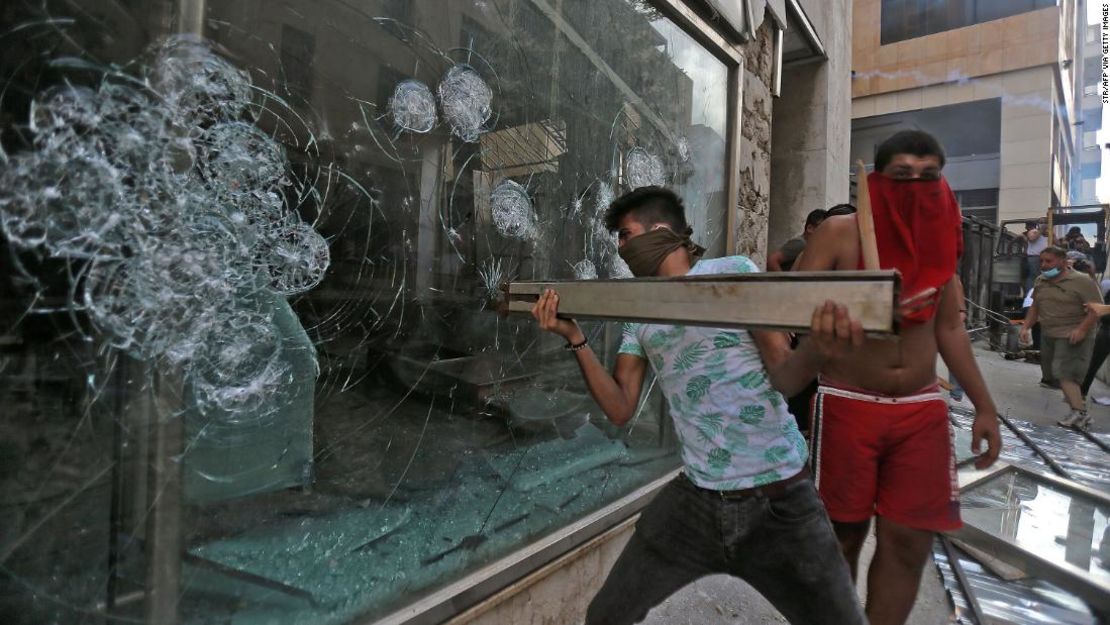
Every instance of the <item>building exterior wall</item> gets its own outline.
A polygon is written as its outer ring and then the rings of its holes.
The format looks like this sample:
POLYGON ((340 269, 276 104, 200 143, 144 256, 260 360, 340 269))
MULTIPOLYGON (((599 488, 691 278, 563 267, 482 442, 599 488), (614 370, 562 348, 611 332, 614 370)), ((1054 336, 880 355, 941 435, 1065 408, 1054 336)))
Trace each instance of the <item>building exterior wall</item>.
POLYGON ((894 92, 854 98, 852 102, 852 115, 854 119, 995 98, 1001 98, 1001 142, 999 148, 999 220, 1030 217, 1045 213, 1051 202, 1052 180, 1052 129, 1053 73, 1051 68, 1042 66, 970 79, 962 83, 935 84, 894 92))
POLYGON ((945 83, 966 78, 992 75, 1056 62, 1060 43, 1059 28, 1060 19, 1057 8, 1042 9, 1006 18, 886 45, 880 45, 880 0, 854 0, 852 61, 855 74, 852 83, 852 96, 857 97, 900 91, 920 86, 945 83))
POLYGON ((740 190, 734 234, 737 253, 748 257, 761 266, 766 262, 771 190, 772 99, 770 86, 775 63, 772 20, 766 19, 758 30, 756 38, 744 45, 745 65, 743 80, 743 109, 741 121, 740 163, 740 190))
POLYGON ((1081 59, 1077 59, 1076 64, 1084 67, 1077 85, 1081 109, 1079 115, 1080 130, 1077 135, 1080 170, 1077 176, 1079 187, 1077 202, 1081 204, 1096 203, 1100 201, 1097 185, 1101 172, 1104 146, 1099 143, 1097 135, 1102 126, 1102 104, 1100 83, 1102 54, 1100 28, 1097 24, 1084 27, 1081 59))
POLYGON ((784 68, 781 94, 774 104, 771 163, 771 207, 769 223, 769 249, 775 249, 788 239, 798 235, 809 211, 848 201, 849 188, 848 169, 851 125, 850 56, 852 37, 851 0, 805 0, 800 4, 812 21, 828 55, 827 61, 802 63, 784 68))
POLYGON ((998 220, 1041 216, 1050 206, 1070 204, 1081 192, 1078 177, 1081 126, 1074 124, 1081 116, 1081 63, 1071 61, 1080 57, 1084 39, 1074 34, 1085 18, 1082 3, 1066 0, 1061 5, 881 46, 881 0, 855 0, 851 118, 860 119, 891 113, 930 109, 934 107, 997 98, 1001 104, 1001 138, 998 148, 998 220))
POLYGON ((447 625, 557 625, 583 622, 589 602, 601 587, 620 553, 634 532, 634 525, 639 515, 631 518, 509 587, 478 605, 448 622, 447 625))

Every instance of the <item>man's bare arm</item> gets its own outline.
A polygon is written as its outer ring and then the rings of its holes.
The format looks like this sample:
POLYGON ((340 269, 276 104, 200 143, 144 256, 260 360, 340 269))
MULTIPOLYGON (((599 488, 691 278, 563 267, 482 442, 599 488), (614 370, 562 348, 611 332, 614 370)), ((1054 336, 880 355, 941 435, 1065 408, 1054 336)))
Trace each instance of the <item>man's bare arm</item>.
POLYGON ((935 322, 935 337, 940 355, 975 407, 976 415, 973 425, 972 452, 979 454, 981 447, 981 441, 985 440, 988 446, 987 451, 976 462, 976 467, 982 469, 992 465, 997 458, 1001 447, 1001 439, 998 425, 997 410, 979 370, 960 314, 964 303, 964 291, 958 277, 953 277, 943 289, 935 322))
POLYGON ((591 349, 587 348, 574 353, 590 393, 612 423, 618 426, 624 426, 635 415, 647 367, 647 361, 640 357, 628 354, 618 354, 612 375, 607 371, 591 349))
POLYGON ((855 215, 839 215, 828 218, 811 234, 806 246, 805 253, 797 259, 793 267, 793 271, 821 271, 854 269, 858 265, 859 255, 859 236, 855 215))
MULTIPOLYGON (((642 358, 628 354, 619 354, 612 375, 607 371, 589 346, 574 353, 590 393, 611 422, 620 427, 634 417, 648 363, 642 358)), ((575 321, 557 318, 558 296, 553 290, 547 290, 540 297, 531 311, 542 329, 562 336, 571 344, 577 345, 585 342, 586 338, 575 321)))
POLYGON ((773 387, 788 398, 802 391, 817 375, 821 367, 828 358, 859 347, 863 344, 864 338, 861 323, 850 318, 845 307, 827 301, 823 306, 815 309, 811 323, 810 335, 802 338, 797 349, 791 351, 787 335, 781 332, 767 331, 752 331, 752 335, 759 350, 773 387))
POLYGON ((786 255, 780 250, 775 251, 768 257, 767 266, 767 271, 778 272, 783 271, 782 262, 786 255))

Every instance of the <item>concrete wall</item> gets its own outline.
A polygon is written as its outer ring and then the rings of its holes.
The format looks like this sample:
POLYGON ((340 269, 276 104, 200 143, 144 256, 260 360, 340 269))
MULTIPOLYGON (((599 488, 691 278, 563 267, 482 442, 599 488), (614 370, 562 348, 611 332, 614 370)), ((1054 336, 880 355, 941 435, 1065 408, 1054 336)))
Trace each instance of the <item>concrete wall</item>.
POLYGON ((769 13, 754 39, 743 46, 746 60, 743 87, 743 108, 741 124, 739 205, 735 226, 736 253, 749 257, 760 266, 764 265, 767 254, 767 233, 772 191, 771 178, 772 97, 770 87, 774 66, 772 23, 769 13))
POLYGON ((771 205, 768 237, 769 249, 774 249, 801 231, 806 214, 816 208, 825 208, 848 201, 851 92, 850 72, 852 33, 851 0, 804 0, 800 3, 812 21, 829 57, 826 62, 812 62, 784 68, 781 95, 774 101, 772 129, 771 176, 771 205))
POLYGON ((572 552, 565 555, 448 622, 449 625, 566 625, 583 622, 589 602, 599 589, 634 530, 634 524, 640 515, 635 515, 572 552))
POLYGON ((999 191, 999 220, 1043 215, 1051 203, 1052 173, 1052 139, 1054 74, 1051 66, 1040 66, 956 82, 917 87, 895 92, 859 97, 852 100, 852 118, 860 118, 991 98, 1002 100, 999 191))
POLYGON ((880 0, 855 0, 853 18, 852 68, 856 72, 852 84, 852 96, 857 97, 905 90, 915 87, 1057 63, 1060 46, 1059 28, 1062 13, 1058 7, 1046 8, 992 21, 881 46, 880 0))

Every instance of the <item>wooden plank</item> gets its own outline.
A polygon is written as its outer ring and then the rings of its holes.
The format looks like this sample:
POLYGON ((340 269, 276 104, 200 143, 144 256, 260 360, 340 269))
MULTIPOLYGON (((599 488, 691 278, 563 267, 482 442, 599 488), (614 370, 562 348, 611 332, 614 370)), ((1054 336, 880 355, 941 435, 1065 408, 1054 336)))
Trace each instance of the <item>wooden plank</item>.
POLYGON ((875 228, 869 191, 869 184, 867 179, 868 173, 862 160, 857 162, 857 221, 860 234, 860 244, 865 270, 878 270, 880 265, 875 228))
POLYGON ((865 332, 874 335, 897 333, 896 306, 900 291, 900 280, 894 271, 834 272, 723 274, 667 279, 654 278, 642 279, 539 282, 517 282, 508 284, 507 311, 511 314, 528 314, 541 293, 549 287, 559 293, 560 316, 579 319, 592 319, 731 328, 773 329, 800 332, 808 331, 813 310, 829 299, 847 306, 850 316, 860 321, 865 332))

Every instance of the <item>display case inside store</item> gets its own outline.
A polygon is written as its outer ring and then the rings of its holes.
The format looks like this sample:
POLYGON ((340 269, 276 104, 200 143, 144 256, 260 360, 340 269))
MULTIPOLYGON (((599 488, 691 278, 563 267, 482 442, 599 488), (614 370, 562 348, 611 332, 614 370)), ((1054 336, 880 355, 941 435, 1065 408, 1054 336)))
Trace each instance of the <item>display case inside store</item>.
MULTIPOLYGON (((736 71, 652 3, 632 0, 166 1, 51 0, 0 6, 0 455, 0 622, 335 623, 373 621, 573 523, 674 470, 679 464, 663 398, 649 381, 634 420, 622 429, 610 425, 585 389, 573 358, 528 320, 500 317, 491 303, 508 280, 619 278, 630 275, 602 218, 610 200, 635 186, 667 185, 683 196, 696 241, 716 257, 725 253, 731 134, 737 126, 728 86, 736 71)), ((612 364, 620 325, 584 324, 597 353, 612 364)))

